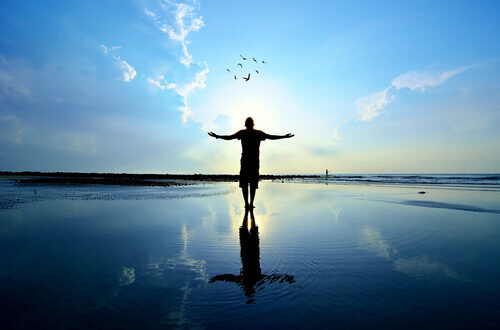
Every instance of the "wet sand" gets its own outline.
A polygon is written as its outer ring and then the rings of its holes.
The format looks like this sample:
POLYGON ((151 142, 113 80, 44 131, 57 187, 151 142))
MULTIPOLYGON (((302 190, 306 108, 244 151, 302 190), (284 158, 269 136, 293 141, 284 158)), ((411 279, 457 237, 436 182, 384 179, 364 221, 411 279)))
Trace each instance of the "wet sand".
POLYGON ((3 301, 0 322, 20 328, 137 328, 166 327, 199 328, 263 328, 278 327, 301 328, 359 327, 406 328, 495 328, 500 320, 497 311, 500 300, 500 225, 500 189, 485 187, 453 187, 443 186, 340 184, 261 182, 256 198, 255 223, 246 220, 241 195, 236 183, 194 183, 181 186, 157 187, 82 185, 19 184, 5 179, 0 186, 0 230, 0 292, 3 301))

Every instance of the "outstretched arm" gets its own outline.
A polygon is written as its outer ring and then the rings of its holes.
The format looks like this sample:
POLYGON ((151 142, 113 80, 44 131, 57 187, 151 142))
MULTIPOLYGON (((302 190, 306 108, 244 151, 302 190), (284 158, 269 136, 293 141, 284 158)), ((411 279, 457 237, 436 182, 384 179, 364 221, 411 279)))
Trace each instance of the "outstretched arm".
POLYGON ((281 135, 275 135, 265 134, 265 138, 271 140, 275 140, 287 138, 290 138, 294 136, 294 134, 288 133, 289 134, 281 135))
POLYGON ((217 139, 221 139, 228 140, 236 139, 237 137, 237 133, 230 135, 218 135, 213 132, 210 132, 207 134, 217 139))

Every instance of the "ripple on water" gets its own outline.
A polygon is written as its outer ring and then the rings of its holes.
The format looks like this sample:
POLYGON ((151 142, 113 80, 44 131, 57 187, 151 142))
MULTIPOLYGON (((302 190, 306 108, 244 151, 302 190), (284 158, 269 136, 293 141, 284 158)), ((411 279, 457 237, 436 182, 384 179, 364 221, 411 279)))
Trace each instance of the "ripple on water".
POLYGON ((96 200, 106 200, 110 201, 125 200, 143 200, 197 198, 228 194, 235 191, 235 187, 228 187, 224 185, 209 185, 203 186, 197 185, 193 185, 178 187, 139 187, 90 185, 86 186, 54 186, 46 185, 20 186, 13 182, 0 182, 0 187, 2 191, 0 194, 0 210, 16 208, 25 203, 39 202, 57 200, 81 200, 85 201, 96 200))

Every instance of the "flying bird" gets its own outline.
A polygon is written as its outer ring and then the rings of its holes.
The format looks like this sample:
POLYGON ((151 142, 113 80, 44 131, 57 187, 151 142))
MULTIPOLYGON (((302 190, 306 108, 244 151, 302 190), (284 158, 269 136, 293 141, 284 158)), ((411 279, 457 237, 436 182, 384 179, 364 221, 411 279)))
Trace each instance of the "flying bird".
POLYGON ((237 80, 236 74, 235 76, 234 74, 234 79, 237 80))
POLYGON ((262 62, 263 64, 267 64, 263 59, 262 62))
POLYGON ((247 82, 250 78, 250 72, 247 77, 241 77, 247 82))
POLYGON ((247 58, 243 57, 240 53, 240 57, 244 60, 247 60, 247 58))
POLYGON ((227 71, 230 72, 230 69, 226 68, 227 71))
POLYGON ((257 63, 257 60, 254 58, 252 58, 255 63, 257 63))
POLYGON ((258 75, 259 73, 259 71, 257 70, 255 70, 258 75))
POLYGON ((242 69, 242 64, 240 63, 238 63, 238 67, 239 65, 242 69))

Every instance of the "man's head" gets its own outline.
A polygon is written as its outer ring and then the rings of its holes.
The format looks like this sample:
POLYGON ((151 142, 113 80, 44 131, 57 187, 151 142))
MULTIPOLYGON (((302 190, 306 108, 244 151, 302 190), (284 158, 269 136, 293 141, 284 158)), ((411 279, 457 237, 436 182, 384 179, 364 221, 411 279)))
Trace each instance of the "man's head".
POLYGON ((252 117, 248 117, 245 121, 245 127, 248 129, 253 129, 254 125, 254 122, 252 117))

